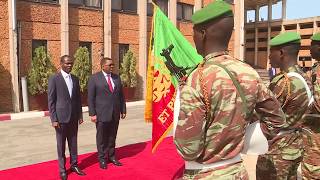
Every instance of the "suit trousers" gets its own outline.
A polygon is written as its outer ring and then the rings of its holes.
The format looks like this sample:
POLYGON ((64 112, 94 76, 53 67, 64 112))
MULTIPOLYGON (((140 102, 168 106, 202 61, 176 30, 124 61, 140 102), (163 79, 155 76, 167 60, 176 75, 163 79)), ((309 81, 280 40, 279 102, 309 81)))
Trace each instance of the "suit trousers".
POLYGON ((105 161, 106 155, 110 161, 115 159, 115 145, 118 127, 119 125, 119 119, 117 120, 114 119, 110 122, 105 122, 97 121, 96 124, 96 131, 97 129, 96 137, 96 141, 98 153, 98 157, 99 161, 105 161))
POLYGON ((78 156, 77 147, 77 141, 78 125, 78 121, 76 120, 72 120, 68 123, 59 123, 60 127, 55 129, 56 131, 57 149, 59 165, 59 171, 62 172, 66 172, 65 163, 66 165, 65 148, 66 144, 66 140, 67 140, 70 154, 70 163, 71 167, 77 166, 78 160, 77 161, 78 156))

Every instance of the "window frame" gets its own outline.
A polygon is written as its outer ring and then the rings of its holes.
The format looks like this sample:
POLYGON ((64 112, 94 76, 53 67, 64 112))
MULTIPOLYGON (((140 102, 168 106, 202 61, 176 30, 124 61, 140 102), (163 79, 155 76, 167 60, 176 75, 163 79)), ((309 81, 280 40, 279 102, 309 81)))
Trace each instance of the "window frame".
POLYGON ((93 56, 92 51, 93 50, 92 45, 94 43, 87 41, 79 41, 79 47, 87 47, 88 50, 89 54, 89 59, 92 65, 92 60, 93 56), (88 48, 87 46, 88 44, 90 48, 88 48))
POLYGON ((130 48, 130 44, 126 44, 120 43, 118 45, 118 56, 119 68, 120 70, 121 64, 122 64, 124 55, 128 52, 130 48), (124 52, 122 56, 121 57, 121 52, 122 48, 126 50, 122 52, 124 52))
POLYGON ((129 9, 124 9, 123 5, 124 3, 122 2, 127 0, 112 0, 111 1, 111 11, 114 12, 122 13, 133 14, 138 14, 138 0, 128 0, 126 1, 131 2, 135 1, 136 5, 136 7, 134 11, 128 10, 129 9), (114 9, 112 5, 112 2, 114 1, 120 1, 120 9, 114 9))
POLYGON ((178 21, 189 22, 191 21, 191 16, 193 15, 194 11, 194 5, 185 3, 178 2, 177 5, 177 19, 178 21), (185 11, 187 7, 191 8, 192 12, 192 13, 190 17, 190 19, 186 19, 186 15, 185 11), (181 7, 181 18, 179 18, 178 12, 178 8, 179 4, 181 7))
POLYGON ((87 1, 85 0, 78 0, 82 2, 78 3, 70 3, 68 0, 68 3, 70 6, 83 7, 98 9, 102 9, 103 5, 102 3, 104 2, 101 0, 97 0, 100 1, 100 6, 93 6, 87 5, 87 1))
POLYGON ((44 39, 32 39, 31 45, 31 49, 32 59, 34 56, 35 49, 41 46, 44 46, 46 51, 46 54, 48 54, 48 40, 44 39), (39 43, 37 47, 36 44, 36 43, 39 43))

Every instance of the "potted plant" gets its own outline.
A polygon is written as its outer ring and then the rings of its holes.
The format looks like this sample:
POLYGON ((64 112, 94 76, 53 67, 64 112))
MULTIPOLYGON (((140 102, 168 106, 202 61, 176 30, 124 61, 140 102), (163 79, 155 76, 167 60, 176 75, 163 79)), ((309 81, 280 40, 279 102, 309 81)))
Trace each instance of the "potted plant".
POLYGON ((136 68, 137 60, 134 56, 132 51, 131 50, 127 50, 129 51, 124 55, 123 60, 122 64, 121 62, 120 72, 120 76, 123 87, 123 89, 126 100, 132 100, 134 97, 135 87, 136 89, 137 83, 137 73, 136 68))
POLYGON ((89 78, 92 72, 92 65, 89 56, 89 52, 87 48, 88 47, 79 47, 74 55, 75 62, 72 70, 71 73, 79 78, 79 82, 80 86, 82 105, 86 106, 87 104, 87 87, 89 78))
POLYGON ((41 46, 35 49, 31 64, 31 68, 28 73, 27 78, 28 86, 28 90, 31 95, 34 96, 36 103, 37 101, 38 107, 42 110, 47 110, 48 108, 47 94, 48 84, 48 80, 51 75, 55 73, 55 68, 53 64, 51 63, 51 59, 49 55, 47 55, 46 50, 44 46, 41 46))

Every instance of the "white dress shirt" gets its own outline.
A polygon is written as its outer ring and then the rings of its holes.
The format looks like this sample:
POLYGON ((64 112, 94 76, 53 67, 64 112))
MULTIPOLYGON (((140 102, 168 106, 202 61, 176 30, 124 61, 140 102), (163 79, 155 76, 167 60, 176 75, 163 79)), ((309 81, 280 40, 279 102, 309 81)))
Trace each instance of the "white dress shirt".
POLYGON ((66 83, 69 93, 70 97, 72 96, 73 83, 72 80, 70 73, 69 74, 64 71, 61 69, 61 73, 66 83))
POLYGON ((110 76, 112 87, 114 91, 114 89, 115 86, 111 75, 111 73, 108 74, 103 71, 102 71, 104 76, 106 80, 107 83, 108 81, 108 76, 110 76))

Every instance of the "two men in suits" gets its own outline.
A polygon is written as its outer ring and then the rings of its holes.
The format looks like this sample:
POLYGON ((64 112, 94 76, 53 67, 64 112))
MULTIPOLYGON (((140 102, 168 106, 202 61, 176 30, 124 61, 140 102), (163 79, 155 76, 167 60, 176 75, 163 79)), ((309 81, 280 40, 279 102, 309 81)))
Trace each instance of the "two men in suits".
POLYGON ((92 75, 89 81, 88 88, 88 96, 89 116, 91 116, 91 121, 96 123, 96 139, 98 154, 98 158, 101 170, 107 168, 106 158, 108 158, 110 162, 117 166, 123 166, 117 159, 115 155, 115 144, 119 122, 120 116, 123 120, 126 116, 126 106, 124 96, 123 94, 121 81, 119 76, 112 73, 114 65, 112 59, 108 58, 103 58, 100 63, 102 71, 92 75))
POLYGON ((68 145, 70 154, 70 158, 71 170, 81 176, 86 174, 78 167, 77 160, 78 156, 77 147, 77 142, 78 124, 83 123, 80 90, 79 82, 78 78, 70 73, 72 69, 73 65, 73 58, 67 55, 63 55, 60 60, 61 71, 57 73, 49 78, 48 89, 48 104, 52 125, 55 129, 56 133, 57 147, 59 166, 60 176, 62 180, 67 179, 67 175, 65 166, 66 162, 65 152, 66 140, 68 141, 68 145))

